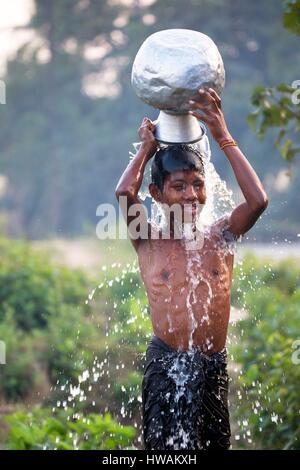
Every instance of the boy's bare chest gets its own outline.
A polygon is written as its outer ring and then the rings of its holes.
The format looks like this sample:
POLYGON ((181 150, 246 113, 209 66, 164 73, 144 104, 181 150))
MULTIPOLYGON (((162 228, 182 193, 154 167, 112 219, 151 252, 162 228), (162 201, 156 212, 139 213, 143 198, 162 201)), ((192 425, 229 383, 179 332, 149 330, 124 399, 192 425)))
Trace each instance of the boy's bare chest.
POLYGON ((233 256, 225 254, 224 250, 219 249, 208 240, 200 250, 186 250, 181 240, 152 240, 150 244, 142 248, 139 253, 139 260, 141 275, 145 283, 146 287, 155 286, 164 286, 174 289, 183 287, 196 280, 201 278, 207 280, 213 285, 226 281, 227 278, 231 278, 233 261, 233 256))

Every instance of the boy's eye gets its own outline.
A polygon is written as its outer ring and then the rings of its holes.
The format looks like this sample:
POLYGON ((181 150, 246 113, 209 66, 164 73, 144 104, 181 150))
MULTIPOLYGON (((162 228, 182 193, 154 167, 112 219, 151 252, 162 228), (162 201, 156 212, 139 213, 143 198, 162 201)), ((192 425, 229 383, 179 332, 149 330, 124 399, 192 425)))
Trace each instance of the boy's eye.
POLYGON ((183 186, 182 185, 180 186, 174 186, 174 189, 178 191, 183 190, 183 186))

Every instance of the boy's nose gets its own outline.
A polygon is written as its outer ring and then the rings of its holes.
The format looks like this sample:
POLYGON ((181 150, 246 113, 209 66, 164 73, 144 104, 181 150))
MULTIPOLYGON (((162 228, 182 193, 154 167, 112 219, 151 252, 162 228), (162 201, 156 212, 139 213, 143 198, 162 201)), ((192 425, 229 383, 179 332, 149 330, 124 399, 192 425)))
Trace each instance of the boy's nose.
POLYGON ((189 202, 193 202, 197 200, 197 195, 195 190, 192 185, 191 186, 187 186, 185 192, 184 199, 189 202))

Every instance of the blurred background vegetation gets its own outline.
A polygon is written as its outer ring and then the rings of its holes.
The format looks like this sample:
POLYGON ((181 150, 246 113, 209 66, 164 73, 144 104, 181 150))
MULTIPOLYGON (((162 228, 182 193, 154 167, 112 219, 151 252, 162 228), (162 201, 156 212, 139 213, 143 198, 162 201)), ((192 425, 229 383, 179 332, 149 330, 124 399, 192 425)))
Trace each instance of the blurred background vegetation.
MULTIPOLYGON (((5 338, 7 350, 7 364, 0 367, 0 442, 3 448, 30 449, 89 449, 142 448, 141 419, 141 388, 144 354, 152 332, 146 298, 136 263, 126 263, 121 266, 114 263, 95 279, 90 275, 58 265, 26 244, 6 241, 1 243, 0 293, 1 301, 0 337, 5 338)), ((297 389, 300 378, 300 366, 292 359, 294 342, 299 338, 300 262, 293 259, 276 262, 270 259, 259 260, 249 252, 237 263, 234 274, 232 296, 232 308, 241 310, 245 313, 239 321, 231 322, 228 341, 230 384, 230 402, 233 448, 300 449, 299 422, 300 397, 297 389)))
MULTIPOLYGON (((186 28, 200 31, 212 37, 219 47, 226 68, 226 84, 223 94, 224 109, 230 130, 264 182, 271 201, 262 227, 259 223, 251 233, 251 237, 266 240, 273 240, 284 235, 294 237, 300 227, 298 188, 299 184, 299 161, 292 168, 293 175, 290 179, 285 173, 290 170, 290 153, 284 162, 274 144, 276 130, 272 128, 264 140, 259 142, 249 127, 246 120, 249 113, 257 111, 250 102, 254 87, 271 88, 283 82, 290 87, 294 80, 299 79, 299 20, 299 1, 263 0, 251 3, 246 0, 191 0, 184 1, 163 0, 64 0, 58 1, 34 0, 32 17, 29 24, 15 29, 30 33, 29 40, 20 46, 14 58, 9 60, 2 78, 6 85, 7 105, 1 106, 0 121, 0 165, 2 189, 1 206, 2 220, 9 235, 40 239, 51 236, 80 235, 97 224, 96 209, 101 202, 115 203, 114 188, 129 159, 128 150, 133 150, 132 143, 138 140, 137 130, 144 115, 156 120, 158 112, 138 99, 131 86, 130 77, 133 60, 142 42, 151 34, 158 30, 172 28, 186 28)), ((219 173, 240 198, 231 167, 213 143, 213 160, 219 173)), ((269 107, 265 96, 257 94, 253 104, 269 107)), ((273 122, 267 124, 274 124, 276 110, 272 109, 273 122)))
MULTIPOLYGON (((157 118, 157 112, 137 99, 130 85, 131 64, 143 40, 158 29, 187 28, 207 33, 218 44, 225 63, 226 79, 223 101, 229 128, 263 181, 270 198, 269 206, 262 219, 247 236, 247 242, 262 241, 264 256, 270 243, 274 249, 270 258, 256 258, 250 253, 237 258, 233 280, 232 309, 245 312, 241 320, 231 323, 228 342, 231 380, 230 398, 233 448, 299 449, 299 393, 300 366, 292 361, 293 343, 299 339, 300 271, 299 257, 278 261, 277 243, 296 242, 300 232, 299 199, 299 104, 291 102, 292 83, 299 78, 300 1, 194 0, 180 1, 168 0, 33 0, 31 19, 27 25, 15 27, 12 34, 28 33, 28 38, 8 61, 1 77, 6 85, 6 105, 0 105, 0 339, 6 342, 6 364, 0 364, 0 449, 94 449, 141 448, 141 384, 144 353, 151 334, 151 329, 145 292, 141 282, 134 253, 128 241, 96 240, 96 207, 103 202, 115 203, 114 188, 129 159, 132 143, 138 140, 137 129, 144 115, 157 118)), ((230 167, 212 141, 215 168, 233 191, 237 203, 241 197, 230 167)))

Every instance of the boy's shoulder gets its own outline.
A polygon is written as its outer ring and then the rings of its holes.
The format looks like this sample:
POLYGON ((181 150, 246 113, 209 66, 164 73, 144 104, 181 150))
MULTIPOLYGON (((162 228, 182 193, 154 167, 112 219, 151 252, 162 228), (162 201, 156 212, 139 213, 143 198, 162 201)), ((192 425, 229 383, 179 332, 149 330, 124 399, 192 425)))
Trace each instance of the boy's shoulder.
POLYGON ((210 224, 206 226, 206 230, 210 235, 211 236, 218 236, 222 235, 225 230, 229 227, 230 221, 230 214, 226 214, 218 218, 210 224))
POLYGON ((218 240, 226 244, 234 244, 242 238, 234 234, 230 230, 230 220, 231 214, 227 213, 222 216, 215 221, 208 227, 209 237, 212 239, 218 240))

